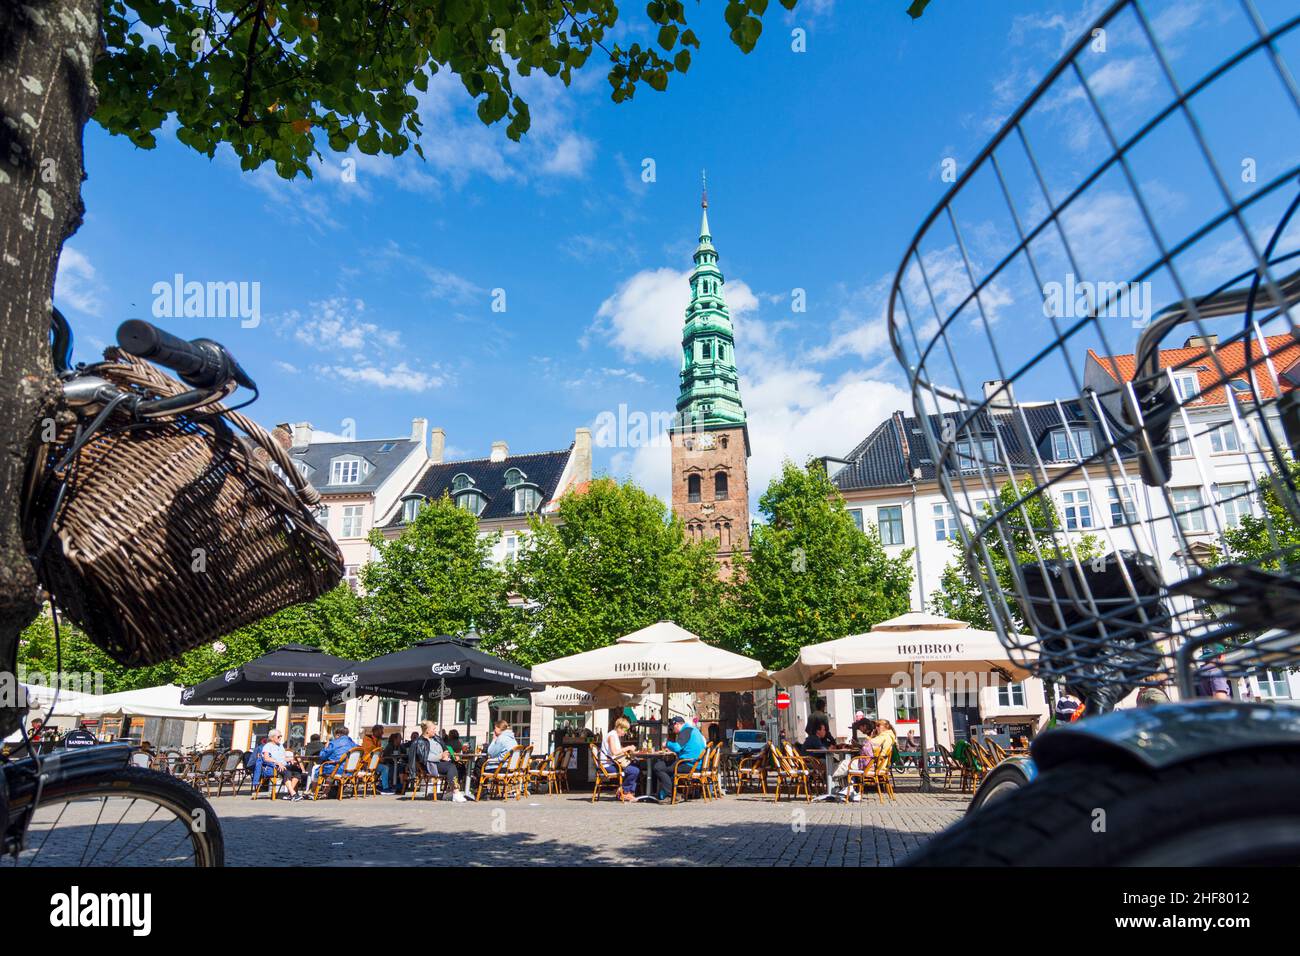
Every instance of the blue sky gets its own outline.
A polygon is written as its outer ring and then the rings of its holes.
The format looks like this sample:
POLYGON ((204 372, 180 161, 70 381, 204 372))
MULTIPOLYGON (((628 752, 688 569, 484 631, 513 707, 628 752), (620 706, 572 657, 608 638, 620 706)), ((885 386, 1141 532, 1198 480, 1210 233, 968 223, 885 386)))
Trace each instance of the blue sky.
MULTIPOLYGON (((911 404, 886 340, 883 310, 892 275, 921 219, 942 195, 941 163, 950 156, 963 168, 1103 3, 936 0, 919 23, 904 16, 905 0, 804 0, 793 15, 773 4, 759 48, 745 57, 728 42, 719 7, 707 3, 691 15, 703 45, 686 77, 674 76, 666 94, 644 89, 629 103, 613 105, 602 73, 592 69, 569 89, 542 77, 519 84, 535 120, 522 145, 479 123, 458 83, 438 76, 423 100, 426 161, 355 156, 355 177, 345 176, 344 157, 327 152, 314 182, 284 183, 268 168, 244 174, 228 153, 210 161, 164 136, 154 151, 140 151, 92 126, 86 136, 86 222, 65 248, 55 300, 75 322, 79 359, 88 360, 125 317, 150 317, 154 284, 181 272, 187 280, 259 282, 261 324, 244 329, 237 319, 170 319, 160 323, 186 337, 209 335, 228 345, 263 388, 252 414, 265 424, 300 420, 337 433, 351 420, 358 438, 404 436, 417 415, 445 428, 452 455, 478 457, 503 438, 516 453, 561 448, 603 412, 669 412, 677 395, 678 343, 699 216, 700 169, 708 168, 711 223, 737 328, 737 354, 751 427, 754 500, 786 457, 845 453, 890 412, 911 404), (794 29, 806 30, 806 53, 791 50, 794 29), (806 312, 791 310, 795 289, 805 290, 806 312), (642 181, 646 160, 654 160, 654 182, 642 181)), ((1174 0, 1146 5, 1166 17, 1178 57, 1209 56, 1238 5, 1230 0, 1174 0)), ((667 495, 667 448, 661 446, 598 448, 595 467, 667 495)), ((1247 122, 1222 134, 1260 137, 1261 166, 1294 161, 1295 137, 1280 151, 1275 129, 1247 122)), ((1141 99, 1141 76, 1116 70, 1115 98, 1141 99)), ((1259 7, 1274 20, 1287 5, 1269 2, 1259 7)))

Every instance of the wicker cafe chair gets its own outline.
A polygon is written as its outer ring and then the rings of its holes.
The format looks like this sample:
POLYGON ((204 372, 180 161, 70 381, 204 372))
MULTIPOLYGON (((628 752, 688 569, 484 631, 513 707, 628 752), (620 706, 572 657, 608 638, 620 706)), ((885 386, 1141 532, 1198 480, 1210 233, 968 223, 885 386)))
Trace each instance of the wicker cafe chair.
POLYGON ((557 755, 554 762, 555 774, 554 779, 559 793, 568 793, 570 789, 568 777, 568 771, 569 763, 577 748, 569 747, 562 747, 557 749, 557 755))
POLYGON ((547 794, 557 793, 559 789, 559 778, 561 774, 558 762, 562 750, 554 750, 550 754, 540 757, 532 758, 531 765, 527 772, 530 791, 545 786, 547 794))
POLYGON ((676 804, 679 791, 683 793, 684 798, 688 796, 692 790, 698 789, 705 800, 709 799, 705 782, 706 773, 705 769, 708 759, 709 751, 707 747, 695 761, 680 760, 676 761, 673 772, 672 803, 676 804))
POLYGON ((622 768, 615 763, 614 769, 608 770, 604 768, 598 746, 594 744, 589 744, 595 777, 592 793, 592 803, 596 802, 602 789, 608 785, 616 794, 623 789, 623 775, 622 768))
POLYGON ((260 761, 254 765, 255 769, 249 773, 248 777, 250 785, 250 796, 252 800, 256 800, 264 784, 268 788, 271 800, 275 802, 281 784, 278 766, 260 761), (260 764, 260 776, 254 776, 259 773, 257 768, 260 764))
POLYGON ((818 792, 826 792, 827 784, 824 764, 820 759, 810 760, 788 741, 783 744, 787 760, 794 762, 794 766, 806 772, 810 787, 818 792))
POLYGON ((528 764, 527 756, 532 747, 516 746, 509 751, 494 768, 481 770, 478 777, 475 799, 480 800, 486 787, 489 796, 498 795, 504 799, 514 794, 517 799, 522 797, 523 790, 527 783, 528 764))
POLYGON ((939 753, 944 775, 943 785, 945 790, 949 789, 954 772, 958 776, 959 782, 964 788, 964 783, 966 768, 954 758, 952 751, 942 745, 936 745, 936 749, 939 753))
POLYGON ((768 776, 771 771, 774 760, 774 755, 770 745, 765 745, 757 754, 741 758, 736 769, 736 795, 742 794, 746 783, 757 780, 763 795, 768 793, 768 776))
POLYGON ((431 796, 436 800, 440 795, 442 778, 437 775, 428 774, 423 766, 417 766, 415 772, 407 774, 406 792, 413 801, 418 793, 422 788, 426 796, 431 796))
POLYGON ((213 775, 218 765, 218 753, 214 750, 208 750, 199 754, 189 769, 184 773, 183 778, 189 784, 209 796, 213 775))
POLYGON ((1007 759, 1009 755, 1006 750, 999 745, 996 741, 989 739, 987 745, 993 756, 995 765, 1000 762, 1007 759))
POLYGON ((324 788, 327 798, 332 788, 337 787, 338 799, 342 799, 345 790, 352 786, 355 797, 355 778, 361 764, 362 751, 359 746, 347 751, 336 761, 328 772, 323 770, 318 774, 313 791, 313 799, 320 799, 320 792, 324 788))
POLYGON ((225 754, 214 774, 217 785, 217 796, 223 795, 225 785, 229 784, 232 788, 232 795, 237 795, 247 774, 244 766, 245 754, 242 750, 232 750, 225 754))
POLYGON ((354 777, 354 794, 359 787, 361 796, 378 794, 378 767, 383 755, 381 749, 377 748, 372 750, 354 777))
POLYGON ((775 764, 776 776, 775 801, 780 802, 782 783, 784 782, 797 798, 801 790, 807 801, 811 801, 810 773, 804 759, 796 753, 782 753, 780 749, 773 748, 772 753, 775 764))
POLYGON ((858 763, 856 767, 851 765, 846 782, 850 787, 856 783, 858 794, 864 797, 867 784, 875 784, 879 802, 883 803, 883 794, 888 793, 892 801, 896 802, 892 772, 892 748, 886 746, 881 748, 873 758, 859 756, 852 759, 858 763))
POLYGON ((705 774, 705 788, 711 790, 714 798, 719 799, 724 795, 721 766, 722 758, 722 745, 719 741, 710 745, 704 770, 705 774))

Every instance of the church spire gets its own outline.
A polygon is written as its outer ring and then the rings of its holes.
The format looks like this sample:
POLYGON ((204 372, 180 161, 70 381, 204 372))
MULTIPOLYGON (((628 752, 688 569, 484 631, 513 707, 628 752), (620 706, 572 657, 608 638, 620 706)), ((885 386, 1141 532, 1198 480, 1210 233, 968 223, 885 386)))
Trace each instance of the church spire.
POLYGON ((702 169, 702 197, 701 201, 702 213, 700 232, 701 245, 707 237, 711 240, 711 235, 707 215, 708 206, 707 179, 707 171, 702 169))
POLYGON ((682 343, 683 356, 675 427, 681 429, 745 428, 746 414, 740 396, 734 350, 734 331, 723 293, 725 281, 718 265, 718 254, 713 244, 707 217, 708 205, 706 178, 701 198, 702 218, 699 244, 693 256, 695 265, 690 275, 691 298, 686 311, 682 343))

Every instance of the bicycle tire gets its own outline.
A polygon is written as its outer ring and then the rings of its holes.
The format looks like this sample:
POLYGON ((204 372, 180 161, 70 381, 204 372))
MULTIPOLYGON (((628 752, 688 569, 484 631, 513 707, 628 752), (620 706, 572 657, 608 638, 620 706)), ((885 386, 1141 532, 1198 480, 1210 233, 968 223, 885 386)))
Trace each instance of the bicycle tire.
POLYGON ((1129 866, 1296 865, 1300 855, 1300 747, 1223 753, 1158 770, 1099 760, 1080 761, 1047 770, 1032 783, 970 815, 932 839, 904 862, 905 866, 1129 866))
MULTIPOLYGON (((166 774, 144 768, 123 767, 107 772, 47 786, 43 792, 36 813, 48 815, 54 806, 97 797, 134 798, 136 802, 143 800, 169 811, 188 829, 195 867, 224 867, 224 838, 219 819, 207 799, 195 788, 166 774), (192 823, 200 818, 203 826, 195 828, 192 823)), ((35 846, 42 834, 29 831, 26 854, 35 853, 39 859, 40 851, 35 846)), ((69 865, 66 857, 47 864, 38 863, 34 865, 69 865)), ((93 829, 86 841, 88 851, 97 836, 93 829)), ((20 856, 16 863, 20 866, 32 864, 20 856)), ((10 857, 0 861, 0 865, 13 861, 10 857)), ((93 862, 75 864, 91 866, 98 865, 93 862)), ((105 838, 101 847, 107 846, 109 839, 105 838)), ((109 865, 126 865, 115 862, 109 865)))

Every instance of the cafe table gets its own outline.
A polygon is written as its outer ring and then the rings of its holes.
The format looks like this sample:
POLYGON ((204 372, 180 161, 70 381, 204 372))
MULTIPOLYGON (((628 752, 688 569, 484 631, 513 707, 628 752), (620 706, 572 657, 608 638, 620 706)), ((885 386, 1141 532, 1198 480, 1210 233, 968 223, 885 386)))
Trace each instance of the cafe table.
POLYGON ((835 758, 840 758, 860 755, 860 748, 848 747, 836 747, 823 750, 806 750, 805 755, 811 757, 819 756, 824 758, 826 786, 827 793, 816 796, 815 801, 824 801, 843 802, 848 799, 846 794, 834 794, 832 776, 834 769, 832 762, 835 758))
POLYGON ((675 757, 673 751, 666 750, 650 751, 640 750, 632 752, 631 757, 637 761, 644 761, 644 767, 642 774, 645 779, 645 791, 643 795, 636 798, 637 802, 644 801, 660 802, 658 798, 652 791, 652 779, 654 775, 651 771, 652 761, 657 758, 675 757))
POLYGON ((474 773, 476 764, 481 760, 486 760, 487 752, 476 752, 474 753, 460 753, 453 755, 455 760, 466 767, 466 778, 464 792, 469 800, 477 800, 474 790, 474 773))

